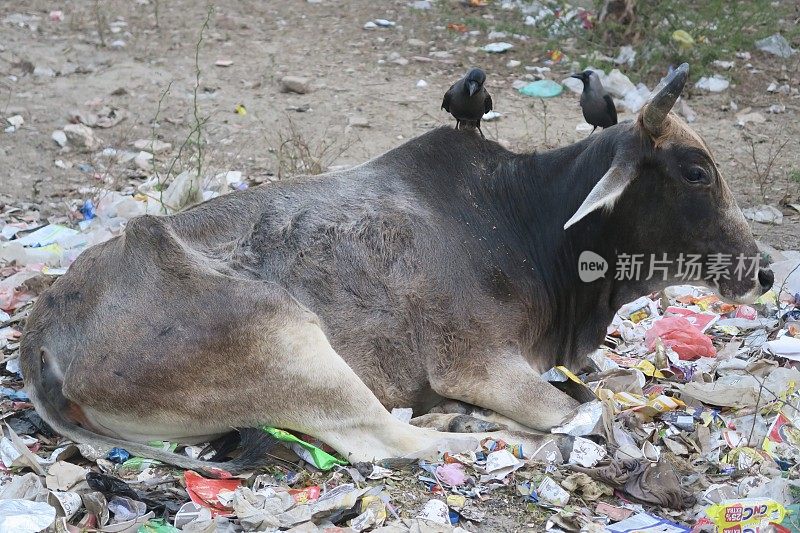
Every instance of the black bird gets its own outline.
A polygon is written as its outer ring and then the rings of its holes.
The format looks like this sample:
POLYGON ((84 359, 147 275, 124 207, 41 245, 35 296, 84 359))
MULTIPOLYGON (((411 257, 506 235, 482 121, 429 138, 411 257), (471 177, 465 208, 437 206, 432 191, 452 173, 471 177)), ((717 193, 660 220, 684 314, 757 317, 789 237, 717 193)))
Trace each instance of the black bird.
POLYGON ((457 130, 462 124, 477 127, 481 136, 485 138, 480 128, 480 123, 482 116, 492 110, 492 100, 484 85, 486 78, 485 72, 478 68, 473 68, 461 79, 451 86, 444 96, 441 107, 452 115, 457 121, 457 130))
POLYGON ((570 76, 579 79, 583 82, 583 91, 581 95, 580 102, 585 120, 594 127, 592 133, 599 127, 606 128, 617 124, 617 114, 615 105, 612 98, 605 90, 597 74, 589 70, 570 76))

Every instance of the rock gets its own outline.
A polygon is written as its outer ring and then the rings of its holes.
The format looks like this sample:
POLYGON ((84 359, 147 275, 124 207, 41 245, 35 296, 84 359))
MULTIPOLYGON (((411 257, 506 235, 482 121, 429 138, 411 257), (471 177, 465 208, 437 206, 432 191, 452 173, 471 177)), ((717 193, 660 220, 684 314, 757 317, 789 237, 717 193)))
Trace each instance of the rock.
POLYGON ((521 61, 517 60, 509 60, 506 65, 509 68, 515 68, 521 65, 521 61))
POLYGON ((504 53, 509 49, 513 48, 513 44, 506 42, 493 42, 495 43, 490 43, 486 45, 482 48, 484 52, 493 53, 504 53))
POLYGON ((406 42, 409 46, 418 47, 423 47, 428 46, 426 42, 419 39, 414 38, 410 38, 406 42))
POLYGON ((498 112, 492 110, 482 115, 482 120, 487 122, 496 120, 503 116, 502 115, 502 114, 498 112))
POLYGON ((149 139, 139 139, 134 142, 134 147, 139 150, 147 151, 153 154, 157 154, 171 150, 172 146, 171 144, 157 139, 153 140, 149 139))
POLYGON ((8 117, 6 120, 9 124, 15 128, 17 128, 24 124, 24 120, 22 116, 18 114, 8 117))
POLYGON ((134 158, 134 163, 136 167, 142 170, 147 171, 152 170, 152 161, 154 156, 150 153, 145 151, 140 151, 134 158))
POLYGON ((397 24, 393 21, 392 21, 385 19, 375 19, 374 22, 378 27, 393 27, 397 24))
POLYGON ((95 137, 91 128, 83 124, 69 124, 62 129, 69 143, 75 147, 82 150, 91 151, 100 148, 100 141, 95 137))
POLYGON ((311 92, 310 80, 306 77, 294 76, 284 76, 280 81, 280 88, 281 92, 287 93, 291 92, 299 94, 306 94, 311 92))
POLYGON ((432 4, 430 0, 415 0, 409 5, 413 9, 424 10, 428 10, 432 8, 432 4))
POLYGON ((691 123, 695 121, 697 117, 696 113, 693 111, 683 98, 679 98, 674 107, 674 110, 680 115, 684 117, 687 123, 691 123))
POLYGON ((788 41, 780 34, 777 33, 763 39, 756 41, 755 45, 760 50, 773 55, 783 58, 788 58, 795 53, 788 41))
POLYGON ((376 24, 372 21, 368 21, 368 22, 364 24, 363 29, 367 30, 371 30, 376 29, 378 28, 377 24, 376 24))
POLYGON ((736 64, 732 61, 729 61, 715 60, 712 64, 717 67, 725 70, 729 70, 733 68, 736 64))
POLYGON ((408 59, 404 58, 397 52, 391 52, 387 58, 389 62, 403 66, 407 65, 409 63, 408 59))
POLYGON ((729 87, 730 83, 728 80, 723 77, 715 74, 713 77, 703 77, 695 84, 695 88, 712 92, 721 92, 725 90, 729 87))
POLYGON ((51 67, 36 66, 33 71, 34 77, 55 77, 56 73, 51 67))
POLYGON ((766 122, 764 115, 758 112, 752 112, 748 113, 741 113, 737 115, 737 126, 743 127, 750 122, 757 124, 766 122))
POLYGON ((416 83, 416 87, 420 88, 424 88, 428 86, 428 84, 425 80, 421 79, 416 83))
POLYGON ((124 40, 115 40, 110 43, 109 47, 113 49, 120 49, 125 48, 126 44, 124 40))
POLYGON ((745 51, 743 52, 737 52, 736 55, 737 58, 742 59, 748 61, 752 58, 750 52, 745 51))
POLYGON ((356 116, 354 117, 349 117, 348 122, 348 126, 350 127, 367 128, 371 127, 367 117, 356 116))
POLYGON ((233 65, 233 61, 231 60, 221 59, 214 62, 215 66, 220 67, 229 67, 233 65))
POLYGON ((65 147, 67 143, 67 137, 63 130, 55 130, 51 135, 52 140, 57 143, 61 147, 65 147))
POLYGON ((766 205, 762 205, 757 207, 746 208, 742 210, 745 218, 761 223, 777 225, 782 224, 783 216, 782 212, 773 206, 766 205))
POLYGON ((784 113, 787 107, 783 104, 772 104, 769 108, 769 112, 773 114, 777 114, 784 113))
POLYGON ((506 32, 498 31, 492 31, 488 34, 487 38, 492 41, 497 40, 505 39, 507 36, 506 32))

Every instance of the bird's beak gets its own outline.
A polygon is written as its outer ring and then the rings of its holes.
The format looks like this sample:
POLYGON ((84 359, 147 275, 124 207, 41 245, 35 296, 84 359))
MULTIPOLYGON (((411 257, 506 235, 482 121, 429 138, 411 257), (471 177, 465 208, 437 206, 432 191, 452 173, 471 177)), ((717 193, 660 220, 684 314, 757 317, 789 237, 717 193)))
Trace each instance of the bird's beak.
POLYGON ((570 76, 571 78, 575 78, 578 79, 583 80, 583 75, 582 73, 578 73, 570 76))
POLYGON ((475 81, 471 80, 467 82, 469 94, 469 96, 473 96, 479 89, 479 84, 475 81))

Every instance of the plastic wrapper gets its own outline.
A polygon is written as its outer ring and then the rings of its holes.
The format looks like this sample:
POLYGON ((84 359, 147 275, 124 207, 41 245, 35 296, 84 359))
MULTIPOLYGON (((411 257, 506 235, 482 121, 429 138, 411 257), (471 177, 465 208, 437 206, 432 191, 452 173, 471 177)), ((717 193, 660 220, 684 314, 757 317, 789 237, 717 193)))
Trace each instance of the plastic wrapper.
POLYGON ((560 433, 572 436, 582 436, 590 434, 594 430, 602 416, 602 403, 596 400, 579 405, 576 414, 567 422, 551 431, 554 433, 560 433))
POLYGON ((710 339, 690 323, 686 318, 677 316, 668 316, 654 322, 652 327, 646 332, 645 339, 648 349, 654 350, 656 338, 661 338, 664 344, 674 350, 682 360, 693 360, 703 357, 712 357, 716 355, 716 351, 710 339))
POLYGON ((771 522, 780 523, 786 514, 786 509, 780 504, 769 498, 750 498, 742 499, 726 500, 718 504, 707 507, 705 513, 719 530, 730 531, 746 531, 748 527, 765 526, 771 522))
POLYGON ((269 427, 264 427, 263 430, 278 440, 289 444, 291 448, 298 456, 322 470, 329 470, 338 465, 346 465, 347 461, 337 458, 314 445, 306 442, 286 431, 277 428, 269 427))
POLYGON ((36 502, 24 500, 4 500, 0 502, 0 531, 6 532, 23 533, 36 533, 48 527, 55 521, 56 515, 56 509, 44 502, 36 502))
POLYGON ((230 507, 223 504, 220 500, 220 492, 225 491, 233 491, 242 484, 240 479, 207 479, 192 471, 185 471, 184 476, 186 485, 186 489, 192 501, 199 505, 209 508, 212 512, 212 517, 219 514, 226 515, 230 515, 231 511, 230 507))
POLYGON ((573 446, 569 459, 569 464, 577 464, 587 468, 595 466, 606 454, 605 448, 590 440, 580 437, 576 437, 573 446))

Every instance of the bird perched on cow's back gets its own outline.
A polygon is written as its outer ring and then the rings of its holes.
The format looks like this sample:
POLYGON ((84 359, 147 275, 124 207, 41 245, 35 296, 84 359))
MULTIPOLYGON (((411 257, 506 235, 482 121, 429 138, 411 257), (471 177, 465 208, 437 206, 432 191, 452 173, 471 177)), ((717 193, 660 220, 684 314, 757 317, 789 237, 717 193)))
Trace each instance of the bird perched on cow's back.
POLYGON ((606 128, 617 124, 617 114, 615 105, 612 98, 603 87, 598 75, 593 70, 588 70, 570 76, 579 79, 583 82, 583 91, 581 95, 580 102, 584 117, 587 123, 594 126, 592 133, 598 127, 606 128))
POLYGON ((482 116, 492 110, 492 100, 484 85, 486 78, 485 72, 478 68, 473 68, 461 79, 452 85, 445 94, 442 103, 442 108, 451 114, 457 121, 456 129, 463 126, 476 127, 483 138, 480 123, 482 116))

